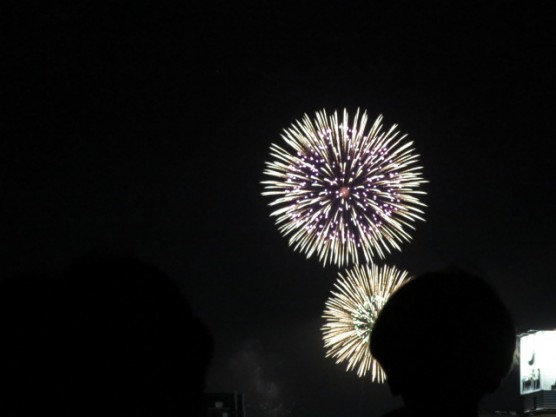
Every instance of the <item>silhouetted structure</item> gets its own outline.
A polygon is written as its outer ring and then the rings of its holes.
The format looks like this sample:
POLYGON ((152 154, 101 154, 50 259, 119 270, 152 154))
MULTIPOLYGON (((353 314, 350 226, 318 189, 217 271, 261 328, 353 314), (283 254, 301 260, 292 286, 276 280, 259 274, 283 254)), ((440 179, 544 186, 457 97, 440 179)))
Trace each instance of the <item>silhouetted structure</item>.
POLYGON ((0 287, 0 327, 3 350, 0 375, 3 387, 9 387, 1 393, 0 416, 16 416, 54 415, 61 416, 198 416, 205 374, 212 351, 212 339, 206 328, 192 313, 185 299, 175 284, 164 274, 152 266, 130 259, 87 257, 76 263, 60 276, 54 277, 31 275, 5 280, 0 287))
POLYGON ((514 357, 515 345, 515 332, 513 322, 507 308, 493 290, 481 278, 459 271, 426 274, 416 278, 401 287, 388 301, 377 319, 371 338, 371 351, 385 370, 392 393, 401 396, 409 413, 413 415, 443 415, 476 416, 478 403, 484 394, 494 391, 510 368, 514 357))
POLYGON ((204 396, 203 407, 201 417, 245 417, 244 399, 242 394, 238 393, 206 393, 204 396))

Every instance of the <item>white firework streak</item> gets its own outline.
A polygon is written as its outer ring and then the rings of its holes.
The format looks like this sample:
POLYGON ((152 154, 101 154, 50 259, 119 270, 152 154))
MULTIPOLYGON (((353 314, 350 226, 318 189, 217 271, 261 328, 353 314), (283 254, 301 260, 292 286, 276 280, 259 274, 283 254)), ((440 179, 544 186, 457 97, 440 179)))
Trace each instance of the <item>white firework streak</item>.
POLYGON ((385 374, 379 364, 371 355, 369 345, 375 321, 382 308, 392 293, 404 283, 409 280, 407 272, 388 266, 379 267, 374 265, 356 266, 352 269, 347 271, 345 277, 340 274, 331 296, 327 301, 323 316, 325 323, 322 328, 326 357, 332 357, 336 359, 336 363, 347 362, 347 371, 357 368, 357 376, 362 377, 370 372, 372 380, 381 383, 385 381, 385 374))
POLYGON ((340 266, 360 263, 360 255, 367 262, 372 262, 375 254, 382 258, 393 249, 400 250, 400 243, 412 240, 407 229, 414 229, 412 223, 417 220, 424 221, 420 207, 426 206, 419 200, 418 195, 426 193, 418 189, 426 181, 422 176, 422 167, 417 165, 419 155, 414 153, 413 142, 405 140, 408 135, 400 135, 395 124, 387 131, 382 129, 382 115, 367 129, 367 114, 358 110, 351 121, 346 109, 340 122, 336 111, 330 116, 323 110, 318 112, 313 120, 305 113, 304 118, 283 131, 282 137, 288 148, 271 143, 271 162, 266 162, 266 168, 263 173, 272 179, 261 182, 266 190, 261 194, 275 198, 268 204, 276 209, 271 213, 281 234, 289 238, 289 244, 297 251, 304 252, 308 258, 315 254, 323 264, 332 263, 340 266))

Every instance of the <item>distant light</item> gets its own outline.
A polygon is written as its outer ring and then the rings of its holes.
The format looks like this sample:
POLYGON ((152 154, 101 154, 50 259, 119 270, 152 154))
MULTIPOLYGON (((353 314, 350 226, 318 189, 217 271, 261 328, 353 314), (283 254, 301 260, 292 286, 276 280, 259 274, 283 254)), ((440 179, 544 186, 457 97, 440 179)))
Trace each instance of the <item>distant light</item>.
POLYGON ((520 393, 523 395, 534 392, 544 390, 556 390, 556 330, 548 331, 534 331, 520 335, 520 393))

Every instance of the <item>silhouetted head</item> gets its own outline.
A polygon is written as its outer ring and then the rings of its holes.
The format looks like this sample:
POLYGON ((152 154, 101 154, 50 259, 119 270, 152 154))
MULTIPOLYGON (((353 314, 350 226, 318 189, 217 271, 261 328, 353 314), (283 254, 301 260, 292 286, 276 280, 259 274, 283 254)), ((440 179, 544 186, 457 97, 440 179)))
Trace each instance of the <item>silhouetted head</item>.
MULTIPOLYGON (((14 395, 24 397, 27 405, 37 401, 35 408, 44 412, 54 412, 58 415, 89 416, 196 416, 204 384, 205 373, 212 353, 212 340, 206 328, 192 313, 186 300, 177 287, 167 276, 154 267, 132 259, 87 257, 76 263, 60 276, 50 279, 39 277, 24 280, 14 279, 0 287, 3 298, 16 297, 5 312, 12 313, 2 319, 4 336, 9 328, 8 337, 3 343, 26 345, 24 350, 12 349, 20 368, 12 370, 15 375, 23 369, 26 377, 19 376, 19 385, 13 389, 14 395)), ((19 405, 20 410, 34 411, 33 406, 19 405)), ((25 413, 17 414, 17 407, 12 415, 35 415, 25 413)))
POLYGON ((494 291, 481 278, 459 271, 426 274, 409 281, 390 297, 376 321, 371 338, 371 352, 385 370, 392 392, 397 395, 401 395, 409 411, 415 414, 433 413, 436 409, 451 413, 453 408, 476 410, 478 401, 486 393, 494 391, 511 367, 515 348, 515 331, 512 319, 506 307, 494 291))

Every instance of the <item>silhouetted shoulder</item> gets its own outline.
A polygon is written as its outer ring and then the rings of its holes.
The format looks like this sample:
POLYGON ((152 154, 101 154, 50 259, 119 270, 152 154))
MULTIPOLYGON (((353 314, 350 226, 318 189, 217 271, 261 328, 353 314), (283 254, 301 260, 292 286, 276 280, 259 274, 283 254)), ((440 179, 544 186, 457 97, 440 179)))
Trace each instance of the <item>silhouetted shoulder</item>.
POLYGON ((14 348, 15 361, 24 365, 26 377, 13 387, 13 394, 25 395, 27 401, 18 405, 23 413, 12 415, 32 415, 40 410, 42 415, 48 409, 58 410, 58 415, 157 416, 192 415, 196 413, 204 386, 205 373, 212 353, 212 339, 207 329, 192 312, 184 296, 174 282, 157 268, 137 260, 126 258, 90 256, 80 259, 59 276, 45 280, 21 277, 3 282, 1 297, 14 300, 6 309, 17 314, 5 315, 3 322, 4 328, 11 331, 7 344, 14 348), (18 340, 25 340, 26 349, 16 349, 18 340), (30 400, 39 396, 43 401, 30 400))

